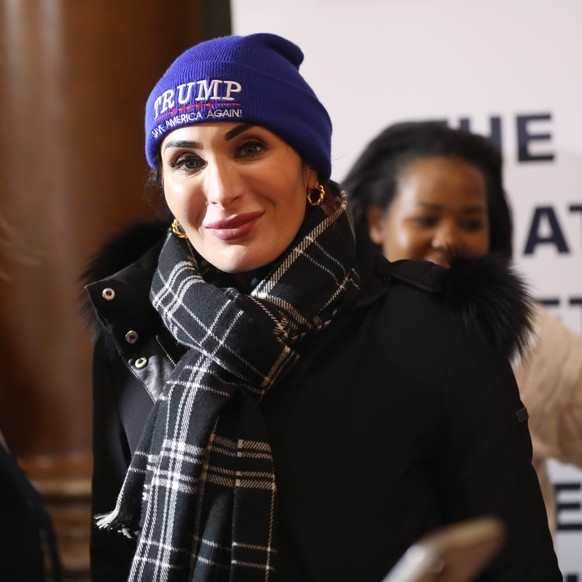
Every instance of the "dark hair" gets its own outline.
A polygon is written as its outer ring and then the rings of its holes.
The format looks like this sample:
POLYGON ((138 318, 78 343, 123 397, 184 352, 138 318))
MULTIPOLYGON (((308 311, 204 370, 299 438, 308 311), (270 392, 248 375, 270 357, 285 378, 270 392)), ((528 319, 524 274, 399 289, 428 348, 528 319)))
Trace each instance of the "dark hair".
POLYGON ((415 159, 431 156, 441 156, 458 158, 467 162, 480 170, 485 180, 487 197, 490 238, 489 252, 502 255, 508 258, 512 255, 512 219, 503 185, 501 153, 494 143, 482 136, 460 129, 452 129, 440 122, 405 122, 389 126, 369 143, 349 171, 343 182, 344 189, 348 190, 356 222, 366 221, 365 210, 370 203, 386 210, 396 195, 399 176, 405 167, 415 159))
POLYGON ((163 221, 171 222, 172 216, 166 202, 163 189, 162 166, 161 155, 159 151, 155 154, 155 169, 148 168, 148 172, 145 187, 144 198, 157 217, 163 221))

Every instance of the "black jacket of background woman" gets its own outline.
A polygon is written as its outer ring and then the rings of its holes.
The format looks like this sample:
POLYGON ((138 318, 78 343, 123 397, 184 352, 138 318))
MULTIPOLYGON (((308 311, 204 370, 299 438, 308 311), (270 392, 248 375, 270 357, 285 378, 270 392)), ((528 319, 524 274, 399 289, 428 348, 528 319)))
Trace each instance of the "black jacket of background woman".
MULTIPOLYGON (((537 479, 531 465, 531 446, 526 416, 507 357, 527 331, 527 308, 519 282, 507 269, 489 258, 457 261, 449 271, 425 262, 404 261, 391 264, 370 249, 376 272, 354 307, 323 331, 303 341, 298 348, 302 358, 280 385, 270 392, 261 404, 271 440, 279 493, 279 579, 283 581, 379 581, 413 542, 438 526, 483 515, 498 515, 508 527, 507 544, 481 580, 542 582, 561 581, 537 479)), ((90 268, 86 290, 98 319, 94 357, 94 452, 93 507, 95 514, 111 511, 153 402, 183 351, 164 327, 148 299, 150 285, 167 226, 154 223, 130 230, 105 247, 90 268)), ((91 543, 93 580, 111 582, 126 580, 134 545, 118 533, 94 529, 91 543)))

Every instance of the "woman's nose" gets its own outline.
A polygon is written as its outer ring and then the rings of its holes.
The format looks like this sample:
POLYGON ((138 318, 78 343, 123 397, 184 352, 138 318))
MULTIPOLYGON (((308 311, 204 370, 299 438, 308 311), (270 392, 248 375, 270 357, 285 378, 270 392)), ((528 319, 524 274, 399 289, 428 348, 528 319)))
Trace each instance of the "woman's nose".
POLYGON ((235 170, 226 162, 217 161, 213 163, 209 163, 205 178, 205 193, 208 204, 220 205, 226 207, 239 198, 241 194, 241 186, 239 178, 235 170))
POLYGON ((432 242, 433 248, 442 250, 454 248, 458 242, 458 237, 453 226, 448 224, 442 224, 435 230, 432 242))

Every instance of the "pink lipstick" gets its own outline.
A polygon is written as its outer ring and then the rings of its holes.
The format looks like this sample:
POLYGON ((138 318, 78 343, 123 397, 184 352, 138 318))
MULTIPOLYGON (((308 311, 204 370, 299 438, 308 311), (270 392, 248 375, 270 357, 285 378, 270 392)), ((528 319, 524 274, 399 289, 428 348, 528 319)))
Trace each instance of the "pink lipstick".
POLYGON ((221 240, 227 241, 241 238, 249 234, 255 225, 259 218, 263 215, 263 211, 258 211, 238 215, 206 224, 205 228, 211 232, 215 236, 221 240))

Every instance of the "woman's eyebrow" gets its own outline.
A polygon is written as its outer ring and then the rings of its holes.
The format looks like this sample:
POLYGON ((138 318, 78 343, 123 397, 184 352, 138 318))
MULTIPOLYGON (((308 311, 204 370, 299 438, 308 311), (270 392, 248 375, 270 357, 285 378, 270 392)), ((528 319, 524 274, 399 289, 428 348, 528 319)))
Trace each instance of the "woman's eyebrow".
MULTIPOLYGON (((461 212, 465 214, 470 213, 479 213, 484 212, 488 209, 486 207, 481 205, 475 204, 475 205, 462 208, 461 212)), ((425 209, 434 210, 440 210, 444 207, 441 204, 423 201, 418 202, 418 206, 425 209)))
POLYGON ((226 140, 230 140, 234 138, 241 133, 245 131, 253 126, 253 124, 245 123, 238 125, 226 132, 225 136, 226 140))
POLYGON ((198 142, 186 140, 177 140, 173 141, 170 141, 166 143, 164 147, 164 151, 171 147, 178 148, 186 148, 199 149, 200 145, 198 142))
MULTIPOLYGON (((166 143, 164 147, 164 151, 169 148, 185 148, 200 149, 200 145, 199 142, 187 140, 174 140, 166 143)), ((226 132, 225 136, 226 140, 230 140, 236 137, 236 136, 254 126, 251 124, 245 124, 247 123, 238 125, 226 132)))

